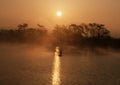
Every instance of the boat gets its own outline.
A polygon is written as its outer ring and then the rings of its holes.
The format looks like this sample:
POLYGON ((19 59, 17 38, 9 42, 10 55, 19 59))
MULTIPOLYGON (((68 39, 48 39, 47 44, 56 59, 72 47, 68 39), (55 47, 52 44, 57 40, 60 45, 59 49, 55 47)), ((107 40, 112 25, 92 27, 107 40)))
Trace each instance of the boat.
POLYGON ((58 45, 55 50, 55 51, 57 54, 57 55, 61 57, 62 55, 62 50, 58 45))

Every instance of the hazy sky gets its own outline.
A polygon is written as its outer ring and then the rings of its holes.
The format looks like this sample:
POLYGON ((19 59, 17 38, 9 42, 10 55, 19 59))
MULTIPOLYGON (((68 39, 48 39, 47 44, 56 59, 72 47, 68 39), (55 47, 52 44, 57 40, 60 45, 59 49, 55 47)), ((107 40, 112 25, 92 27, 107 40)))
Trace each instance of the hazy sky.
POLYGON ((34 26, 39 23, 49 27, 52 27, 56 25, 54 24, 67 24, 74 23, 78 24, 83 22, 85 23, 94 22, 101 23, 105 24, 107 28, 111 31, 114 36, 119 36, 120 38, 120 0, 0 0, 0 27, 15 27, 20 23, 27 23, 31 25, 29 26, 34 26), (61 10, 63 14, 61 17, 56 16, 56 11, 59 11, 57 10, 61 10))

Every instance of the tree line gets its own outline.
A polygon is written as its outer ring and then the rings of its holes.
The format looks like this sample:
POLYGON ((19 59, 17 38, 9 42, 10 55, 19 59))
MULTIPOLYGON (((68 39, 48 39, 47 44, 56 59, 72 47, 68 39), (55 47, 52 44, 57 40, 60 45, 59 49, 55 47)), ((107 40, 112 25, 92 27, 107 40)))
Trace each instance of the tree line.
POLYGON ((41 43, 43 39, 47 34, 47 29, 43 26, 36 28, 30 28, 29 29, 28 24, 24 23, 25 24, 19 24, 17 28, 15 29, 1 29, 0 32, 0 42, 5 42, 20 43, 38 43, 36 42, 41 43))
POLYGON ((29 28, 27 23, 22 23, 24 24, 19 24, 17 28, 15 29, 0 29, 0 42, 7 42, 28 43, 45 43, 51 45, 66 45, 81 46, 98 46, 107 47, 111 46, 112 47, 116 47, 120 48, 119 42, 120 44, 120 39, 118 39, 111 37, 110 31, 106 28, 104 24, 93 23, 89 23, 87 24, 83 23, 78 25, 77 24, 63 25, 57 25, 53 28, 52 32, 48 32, 48 30, 45 26, 38 24, 37 23, 38 28, 29 28))

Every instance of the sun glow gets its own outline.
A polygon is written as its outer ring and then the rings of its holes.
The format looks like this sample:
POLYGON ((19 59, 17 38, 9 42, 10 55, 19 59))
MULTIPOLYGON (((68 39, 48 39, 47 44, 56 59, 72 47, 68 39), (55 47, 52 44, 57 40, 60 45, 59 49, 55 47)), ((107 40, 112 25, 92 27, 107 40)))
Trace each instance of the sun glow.
POLYGON ((57 11, 56 15, 57 13, 57 16, 62 16, 62 12, 61 11, 57 11))

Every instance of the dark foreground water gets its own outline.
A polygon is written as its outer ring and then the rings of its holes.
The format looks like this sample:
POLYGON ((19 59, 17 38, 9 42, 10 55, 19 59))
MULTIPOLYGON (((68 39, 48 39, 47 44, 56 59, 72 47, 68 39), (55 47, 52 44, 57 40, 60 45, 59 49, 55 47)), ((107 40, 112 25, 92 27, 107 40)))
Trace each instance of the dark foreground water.
POLYGON ((120 85, 120 54, 119 52, 111 51, 104 51, 96 53, 97 52, 87 50, 79 53, 80 52, 63 52, 63 56, 61 57, 57 56, 54 52, 48 50, 43 47, 32 46, 20 45, 0 45, 0 85, 120 85))

